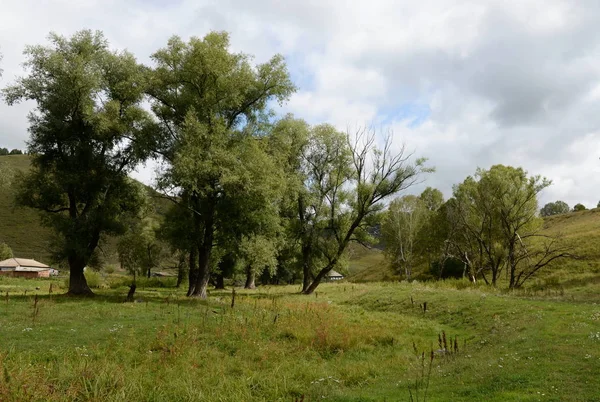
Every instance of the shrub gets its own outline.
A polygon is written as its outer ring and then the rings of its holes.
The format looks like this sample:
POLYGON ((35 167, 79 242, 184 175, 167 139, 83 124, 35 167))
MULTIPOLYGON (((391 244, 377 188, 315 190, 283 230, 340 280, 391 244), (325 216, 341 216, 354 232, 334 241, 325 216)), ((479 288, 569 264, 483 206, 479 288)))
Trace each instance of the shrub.
POLYGON ((5 243, 0 243, 0 261, 13 257, 13 253, 11 248, 5 243))
POLYGON ((444 279, 451 278, 455 278, 459 279, 462 278, 464 270, 464 263, 458 259, 454 258, 449 258, 445 260, 442 268, 442 261, 435 261, 431 264, 430 271, 429 269, 430 274, 436 278, 444 279))

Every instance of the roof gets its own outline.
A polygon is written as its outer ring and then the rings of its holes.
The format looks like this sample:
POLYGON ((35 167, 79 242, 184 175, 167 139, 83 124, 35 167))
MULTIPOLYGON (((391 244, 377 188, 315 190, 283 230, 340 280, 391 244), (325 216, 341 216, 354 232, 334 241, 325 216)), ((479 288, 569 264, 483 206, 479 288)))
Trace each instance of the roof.
POLYGON ((9 258, 0 262, 0 267, 21 267, 42 268, 46 269, 51 268, 47 265, 32 259, 16 258, 9 258))
POLYGON ((336 271, 332 270, 326 275, 329 277, 342 277, 344 276, 336 271))

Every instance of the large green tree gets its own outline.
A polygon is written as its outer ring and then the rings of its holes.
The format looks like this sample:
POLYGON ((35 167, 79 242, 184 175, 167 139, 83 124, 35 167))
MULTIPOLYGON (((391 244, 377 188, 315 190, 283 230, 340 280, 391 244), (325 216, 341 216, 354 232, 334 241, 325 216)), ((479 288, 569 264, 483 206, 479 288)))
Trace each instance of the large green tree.
POLYGON ((364 244, 373 240, 368 230, 374 224, 379 212, 383 209, 383 200, 413 185, 421 173, 432 170, 424 167, 425 159, 419 159, 411 163, 410 155, 404 152, 404 146, 397 152, 392 151, 391 136, 386 137, 382 148, 376 146, 376 133, 370 129, 361 129, 352 135, 337 132, 331 128, 325 127, 322 131, 317 132, 307 150, 306 163, 306 183, 310 202, 303 205, 300 209, 312 215, 310 226, 316 229, 315 248, 319 253, 320 266, 302 293, 309 294, 313 292, 327 274, 341 263, 345 251, 351 240, 364 244))
POLYGON ((228 34, 221 32, 211 32, 202 39, 193 38, 187 43, 176 37, 170 39, 166 47, 156 52, 152 57, 156 64, 148 93, 152 99, 152 107, 163 128, 164 136, 161 149, 156 150, 164 157, 166 167, 159 181, 162 191, 191 212, 192 233, 197 234, 188 253, 196 255, 197 264, 190 264, 190 283, 187 294, 204 298, 209 283, 212 252, 219 238, 230 239, 233 233, 240 235, 254 224, 252 212, 262 208, 270 208, 278 185, 277 167, 255 136, 262 132, 257 128, 267 117, 268 101, 284 102, 294 90, 283 57, 277 55, 264 64, 252 66, 248 55, 230 52, 228 34))
POLYGON ((9 105, 24 100, 36 101, 36 108, 29 116, 30 128, 29 151, 32 156, 32 170, 19 180, 18 203, 39 210, 42 214, 42 222, 56 231, 59 240, 54 249, 57 259, 67 260, 70 268, 69 294, 86 295, 92 294, 82 271, 92 258, 104 235, 124 233, 123 217, 137 210, 141 201, 128 174, 139 162, 147 158, 153 131, 152 119, 142 106, 145 86, 145 73, 131 53, 111 51, 101 32, 81 31, 69 38, 51 33, 48 46, 30 46, 25 49, 27 75, 18 79, 15 84, 4 89, 3 94, 9 105))
POLYGON ((495 165, 488 170, 478 169, 474 177, 469 177, 454 189, 456 201, 453 207, 458 229, 452 241, 459 252, 455 255, 469 265, 488 282, 485 272, 491 272, 491 284, 496 285, 502 271, 506 268, 509 288, 519 287, 541 269, 557 259, 569 256, 568 248, 562 245, 558 238, 541 234, 542 219, 537 216, 538 207, 537 195, 552 183, 548 180, 539 176, 529 176, 523 169, 500 165, 495 165))

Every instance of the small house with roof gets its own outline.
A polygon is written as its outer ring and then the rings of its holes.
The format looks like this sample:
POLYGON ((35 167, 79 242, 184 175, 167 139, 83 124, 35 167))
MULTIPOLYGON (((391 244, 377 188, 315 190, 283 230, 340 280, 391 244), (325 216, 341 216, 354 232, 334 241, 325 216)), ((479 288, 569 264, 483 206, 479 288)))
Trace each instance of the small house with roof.
POLYGON ((344 278, 344 276, 336 271, 335 270, 331 270, 326 276, 327 280, 332 281, 340 280, 344 278))
POLYGON ((47 278, 58 273, 58 271, 45 264, 44 264, 32 259, 14 258, 10 258, 0 262, 0 275, 12 276, 14 277, 37 278, 47 278))

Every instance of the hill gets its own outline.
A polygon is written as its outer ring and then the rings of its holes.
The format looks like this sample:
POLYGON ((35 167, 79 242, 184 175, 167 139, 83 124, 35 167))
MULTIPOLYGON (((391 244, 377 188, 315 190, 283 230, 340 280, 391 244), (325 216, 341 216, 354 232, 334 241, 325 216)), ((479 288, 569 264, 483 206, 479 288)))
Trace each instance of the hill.
MULTIPOLYGON (((15 256, 23 258, 32 258, 40 261, 53 262, 51 258, 50 243, 53 231, 41 225, 38 212, 29 208, 17 207, 14 202, 14 190, 9 186, 0 190, 0 243, 6 243, 11 247, 15 256)), ((8 155, 0 157, 0 168, 4 168, 14 173, 27 171, 30 166, 30 157, 26 155, 8 155)), ((109 238, 100 251, 102 259, 108 263, 117 263, 116 240, 109 238)), ((169 201, 153 197, 156 212, 161 215, 166 211, 169 201)), ((150 195, 156 194, 151 188, 147 187, 150 195)))
MULTIPOLYGON (((37 212, 28 208, 21 208, 14 205, 14 191, 9 187, 0 190, 0 243, 3 242, 9 245, 12 249, 15 256, 23 258, 31 258, 42 261, 49 261, 50 256, 49 245, 52 234, 50 230, 40 225, 39 216, 37 212)), ((28 155, 8 155, 4 156, 0 156, 0 166, 7 168, 14 172, 20 172, 27 171, 30 166, 30 159, 28 155)))

